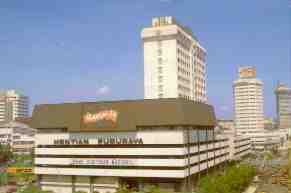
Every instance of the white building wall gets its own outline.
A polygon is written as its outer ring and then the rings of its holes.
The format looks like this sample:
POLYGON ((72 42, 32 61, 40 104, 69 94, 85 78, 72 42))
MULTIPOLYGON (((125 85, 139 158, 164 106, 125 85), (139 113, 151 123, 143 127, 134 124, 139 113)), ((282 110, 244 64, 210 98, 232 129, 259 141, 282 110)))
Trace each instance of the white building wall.
POLYGON ((0 91, 0 122, 6 122, 15 120, 18 117, 28 117, 29 115, 29 99, 27 96, 23 96, 23 95, 19 93, 14 90, 9 90, 5 91, 0 91))
MULTIPOLYGON (((144 147, 138 147, 132 148, 128 147, 124 148, 84 148, 55 148, 47 147, 47 145, 53 145, 53 141, 57 139, 82 138, 89 138, 91 144, 97 143, 97 137, 107 137, 111 136, 128 137, 135 137, 143 139, 144 144, 154 144, 158 145, 167 144, 185 144, 184 137, 185 134, 183 130, 158 130, 156 131, 123 132, 119 133, 76 133, 40 134, 40 133, 36 135, 36 145, 42 145, 39 147, 35 148, 35 154, 38 155, 80 155, 84 156, 99 155, 107 156, 114 155, 121 155, 125 156, 127 155, 148 156, 146 155, 155 156, 173 156, 186 155, 188 152, 187 148, 183 146, 179 147, 162 147, 158 148, 144 147)), ((146 159, 126 158, 126 160, 130 160, 136 166, 169 166, 178 167, 187 165, 187 159, 157 159, 159 158, 151 159, 146 159)), ((81 160, 82 158, 59 158, 35 157, 35 164, 71 165, 73 160, 81 160)), ((216 142, 215 145, 207 145, 193 146, 189 149, 191 153, 197 153, 199 148, 200 151, 212 150, 211 149, 220 147, 221 148, 227 146, 227 142, 216 142)), ((191 163, 195 163, 199 160, 205 160, 214 155, 220 155, 228 152, 229 151, 216 150, 218 151, 191 156, 191 163)), ((84 158, 87 160, 101 160, 101 158, 84 158)), ((106 158, 102 158, 103 161, 106 158)))
POLYGON ((26 125, 18 122, 12 121, 11 122, 0 125, 0 144, 10 145, 11 149, 14 153, 24 154, 32 152, 34 148, 35 139, 34 136, 34 130, 26 125))
MULTIPOLYGON (((206 64, 205 59, 201 60, 202 56, 205 58, 206 50, 200 45, 198 41, 190 32, 180 25, 175 23, 173 19, 169 19, 167 24, 165 23, 156 25, 156 23, 151 27, 144 28, 141 34, 143 39, 144 61, 144 93, 146 99, 163 98, 184 98, 205 103, 207 101, 206 90, 206 64)), ((153 21, 157 19, 158 18, 154 18, 153 21)))
MULTIPOLYGON (((188 157, 188 149, 185 145, 187 139, 186 135, 187 131, 182 129, 162 129, 141 130, 132 132, 119 132, 75 133, 36 133, 36 144, 39 146, 35 148, 35 173, 41 178, 40 183, 43 190, 49 190, 66 192, 71 193, 73 187, 75 187, 75 191, 80 190, 89 192, 92 188, 102 193, 108 192, 114 192, 119 186, 119 179, 130 178, 154 178, 175 179, 180 178, 181 180, 190 175, 196 174, 207 169, 223 162, 229 159, 228 153, 229 149, 227 141, 218 141, 211 144, 197 144, 196 130, 190 131, 192 145, 189 150, 192 155, 188 157), (97 144, 96 139, 101 137, 119 137, 142 138, 143 140, 141 147, 123 147, 117 148, 111 147, 101 148, 79 147, 54 147, 54 140, 63 139, 81 139, 88 138, 91 144, 97 144), (114 165, 117 168, 105 167, 99 161, 109 160, 108 162, 113 159, 118 160, 126 160, 132 166, 141 168, 122 168, 118 165, 114 165), (100 179, 112 178, 113 177, 117 178, 116 183, 110 183, 94 182, 95 178, 100 179), (96 167, 86 168, 88 159, 92 166, 91 160, 96 167), (199 151, 213 150, 215 148, 221 148, 215 151, 200 153, 199 151), (189 160, 192 165, 190 168, 190 174, 187 167, 189 160), (117 156, 123 156, 123 158, 110 158, 112 155, 117 156), (141 156, 140 158, 126 157, 128 156, 141 156), (150 147, 153 145, 158 145, 162 147, 150 147), (159 156, 170 156, 168 157, 159 158, 159 156), (142 156, 151 156, 144 159, 142 156), (198 165, 199 161, 204 162, 198 165), (219 156, 214 160, 214 156, 219 156), (178 155, 178 158, 173 157, 178 155)), ((173 184, 168 184, 164 186, 173 186, 173 184)))
POLYGON ((36 144, 39 145, 52 145, 54 144, 54 140, 60 139, 79 138, 90 138, 94 143, 94 139, 96 144, 97 138, 102 137, 129 137, 142 138, 145 145, 146 144, 183 144, 184 142, 184 135, 183 131, 179 130, 166 130, 168 131, 155 129, 153 130, 146 130, 135 132, 109 132, 87 133, 64 133, 46 134, 38 133, 36 136, 36 144))
POLYGON ((235 134, 235 132, 228 132, 217 135, 218 138, 226 138, 228 139, 229 151, 229 159, 232 160, 239 160, 245 155, 251 153, 251 148, 252 142, 250 137, 249 136, 239 135, 235 134))
POLYGON ((241 134, 248 133, 253 133, 262 132, 264 129, 264 115, 263 102, 264 104, 263 97, 263 85, 261 81, 253 78, 249 78, 247 79, 240 79, 234 82, 234 94, 235 116, 235 123, 236 131, 241 134))

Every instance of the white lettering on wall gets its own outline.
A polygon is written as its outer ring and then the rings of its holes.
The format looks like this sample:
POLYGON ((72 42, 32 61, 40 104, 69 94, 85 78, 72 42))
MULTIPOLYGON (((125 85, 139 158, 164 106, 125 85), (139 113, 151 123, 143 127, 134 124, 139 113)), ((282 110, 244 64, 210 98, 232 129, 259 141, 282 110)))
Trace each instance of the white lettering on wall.
POLYGON ((74 165, 94 165, 111 166, 131 166, 136 165, 133 160, 125 159, 72 159, 71 164, 74 165))

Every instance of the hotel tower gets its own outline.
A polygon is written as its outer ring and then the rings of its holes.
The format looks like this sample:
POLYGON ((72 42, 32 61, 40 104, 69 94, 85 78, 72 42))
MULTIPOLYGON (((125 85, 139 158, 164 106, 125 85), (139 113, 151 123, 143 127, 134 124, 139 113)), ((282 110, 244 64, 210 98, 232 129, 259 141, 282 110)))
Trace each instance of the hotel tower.
POLYGON ((172 17, 159 17, 152 19, 152 25, 143 29, 141 34, 143 42, 144 54, 144 95, 145 99, 166 98, 185 98, 185 99, 197 101, 205 103, 207 102, 206 89, 206 50, 201 45, 190 29, 176 22, 176 20, 172 17))

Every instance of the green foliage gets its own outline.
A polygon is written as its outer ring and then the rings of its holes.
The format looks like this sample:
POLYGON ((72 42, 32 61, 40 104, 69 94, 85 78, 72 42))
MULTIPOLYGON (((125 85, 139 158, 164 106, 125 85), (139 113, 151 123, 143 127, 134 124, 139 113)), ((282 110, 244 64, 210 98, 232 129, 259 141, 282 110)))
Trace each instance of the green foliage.
POLYGON ((77 192, 73 192, 76 193, 87 193, 83 191, 75 191, 77 192))
MULTIPOLYGON (((161 191, 158 186, 152 185, 150 186, 146 186, 144 189, 143 193, 167 193, 162 191, 161 191)), ((116 193, 134 193, 134 192, 136 193, 136 190, 131 188, 128 187, 130 186, 125 185, 118 189, 116 193)))
POLYGON ((123 185, 125 186, 121 186, 121 187, 117 189, 116 193, 131 193, 135 191, 134 189, 129 188, 129 186, 127 185, 123 185))
POLYGON ((7 183, 7 174, 6 173, 2 173, 1 171, 0 176, 0 186, 8 184, 7 183))
POLYGON ((15 161, 14 162, 9 164, 10 167, 33 167, 33 156, 30 154, 19 155, 17 154, 12 154, 14 155, 10 158, 15 161))
POLYGON ((264 159, 268 161, 273 159, 273 156, 271 152, 265 152, 264 155, 264 159))
POLYGON ((9 145, 0 144, 0 163, 5 163, 9 160, 11 159, 12 155, 12 153, 9 145))
POLYGON ((199 184, 199 193, 236 193, 241 192, 250 184, 252 180, 255 175, 255 170, 253 167, 243 164, 239 165, 235 165, 228 168, 225 174, 226 175, 216 175, 211 177, 207 176, 201 179, 200 183, 199 184))
POLYGON ((149 186, 145 188, 144 193, 164 193, 166 192, 162 192, 159 188, 160 187, 156 186, 152 185, 153 186, 149 186))
MULTIPOLYGON (((33 158, 32 155, 28 154, 22 155, 17 154, 13 154, 13 155, 11 158, 12 161, 13 159, 13 162, 9 163, 9 167, 33 167, 33 163, 32 162, 33 158)), ((15 179, 16 182, 20 184, 26 184, 31 183, 31 182, 36 180, 36 176, 34 174, 26 173, 14 173, 8 175, 10 179, 15 179)))

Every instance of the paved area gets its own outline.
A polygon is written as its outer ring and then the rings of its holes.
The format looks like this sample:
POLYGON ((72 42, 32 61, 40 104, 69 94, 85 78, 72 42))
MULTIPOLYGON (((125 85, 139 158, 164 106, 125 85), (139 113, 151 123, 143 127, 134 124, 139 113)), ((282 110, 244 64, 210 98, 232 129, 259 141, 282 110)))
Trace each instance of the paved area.
POLYGON ((261 186, 257 189, 257 192, 275 193, 288 193, 288 188, 283 186, 271 184, 265 184, 261 186))

